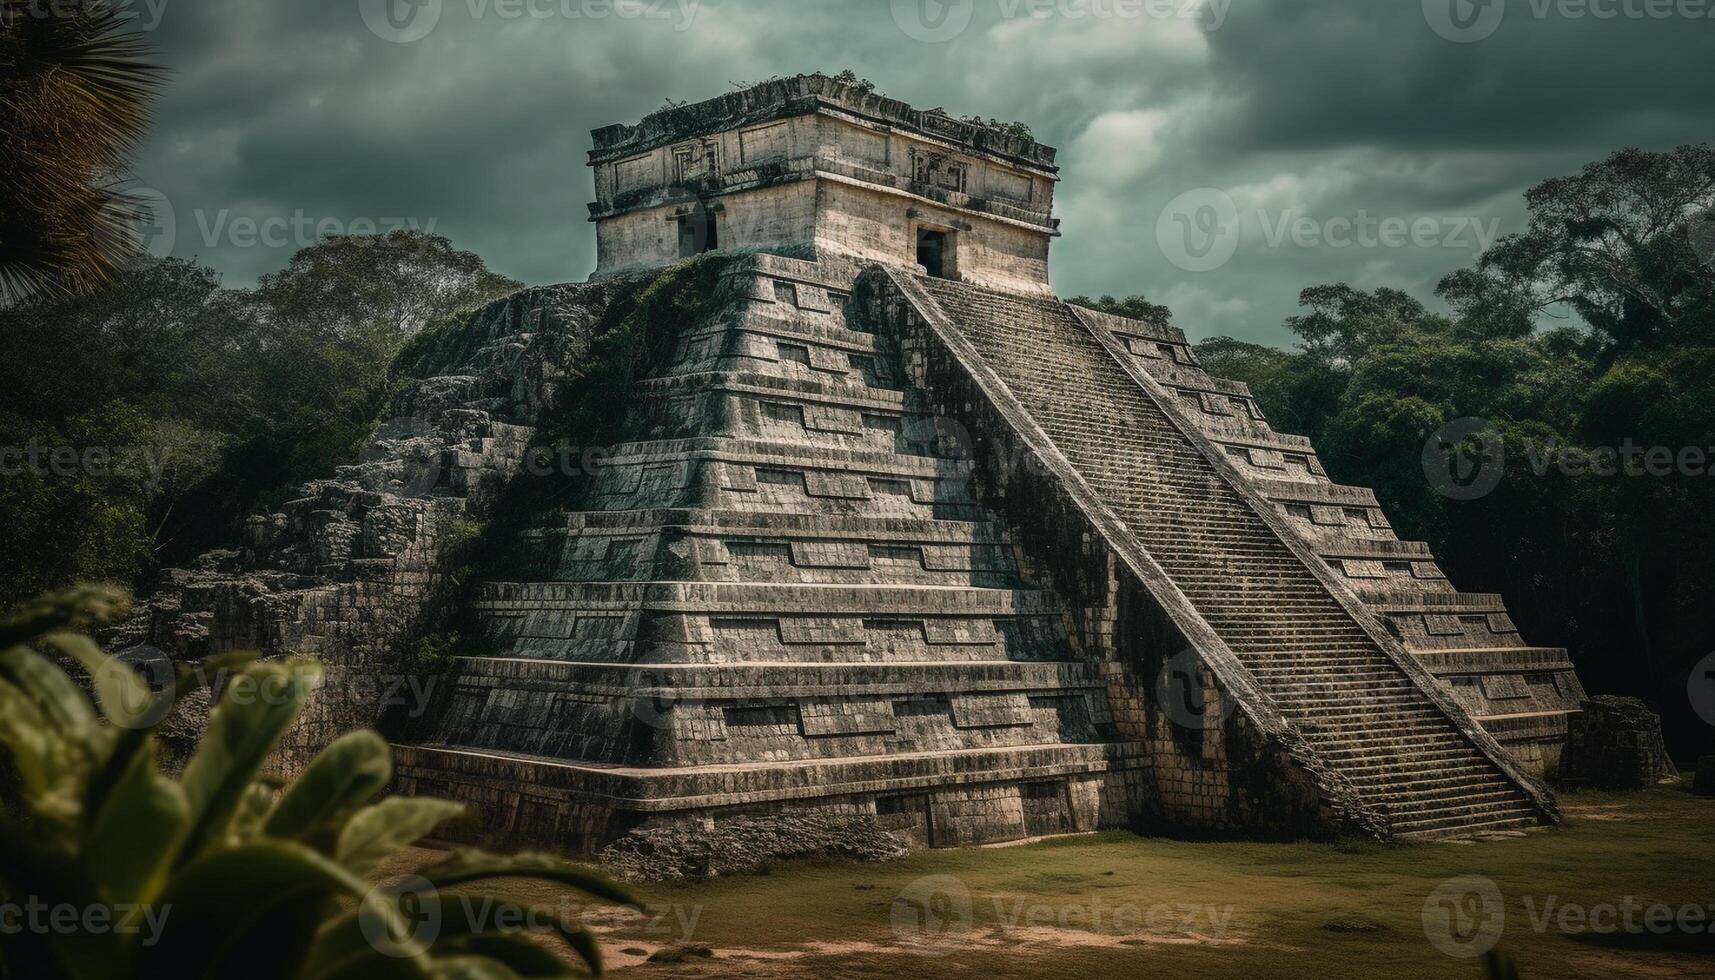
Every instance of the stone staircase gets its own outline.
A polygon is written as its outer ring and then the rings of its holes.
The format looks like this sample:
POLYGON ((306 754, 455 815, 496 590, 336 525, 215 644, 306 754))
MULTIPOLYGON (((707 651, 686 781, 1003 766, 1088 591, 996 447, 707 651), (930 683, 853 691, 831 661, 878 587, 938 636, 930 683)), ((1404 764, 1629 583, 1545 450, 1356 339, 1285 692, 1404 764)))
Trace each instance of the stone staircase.
POLYGON ((1055 300, 1006 294, 943 280, 889 273, 928 321, 956 331, 1028 416, 1240 663, 1266 698, 1329 767, 1346 779, 1363 802, 1385 814, 1391 832, 1397 837, 1432 838, 1508 830, 1537 824, 1545 814, 1516 773, 1497 761, 1500 750, 1473 733, 1477 726, 1444 696, 1431 696, 1423 679, 1412 675, 1353 614, 1349 598, 1336 595, 1181 428, 1170 413, 1067 306, 1055 300))
POLYGON ((704 819, 764 819, 809 809, 921 847, 983 843, 1127 824, 1140 793, 1143 747, 1116 735, 1103 679, 1073 652, 1055 596, 1022 581, 1008 533, 974 501, 966 461, 938 450, 936 419, 906 385, 888 347, 849 318, 846 300, 858 267, 757 255, 728 263, 709 313, 679 324, 631 402, 634 440, 613 447, 557 515, 519 540, 518 578, 484 583, 474 602, 486 649, 460 660, 445 706, 397 749, 401 790, 470 800, 483 815, 482 836, 594 851, 635 832, 701 835, 704 819))

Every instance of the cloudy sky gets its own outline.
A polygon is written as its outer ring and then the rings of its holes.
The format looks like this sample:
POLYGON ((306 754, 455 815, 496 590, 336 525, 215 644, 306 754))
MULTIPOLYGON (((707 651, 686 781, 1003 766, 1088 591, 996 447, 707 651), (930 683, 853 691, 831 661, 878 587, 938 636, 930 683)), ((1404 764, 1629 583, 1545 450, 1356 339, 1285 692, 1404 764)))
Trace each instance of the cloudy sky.
POLYGON ((137 176, 171 205, 173 254, 202 259, 240 286, 277 267, 320 230, 360 231, 402 223, 431 228, 528 284, 583 279, 595 265, 586 154, 592 127, 637 119, 669 99, 696 101, 769 76, 850 68, 912 105, 1023 121, 1062 153, 1053 279, 1060 294, 1141 293, 1169 305, 1194 339, 1223 334, 1281 345, 1301 288, 1328 281, 1402 287, 1427 300, 1441 275, 1470 261, 1492 235, 1520 230, 1525 188, 1631 144, 1660 150, 1715 134, 1715 0, 874 0, 132 0, 173 74, 137 176))

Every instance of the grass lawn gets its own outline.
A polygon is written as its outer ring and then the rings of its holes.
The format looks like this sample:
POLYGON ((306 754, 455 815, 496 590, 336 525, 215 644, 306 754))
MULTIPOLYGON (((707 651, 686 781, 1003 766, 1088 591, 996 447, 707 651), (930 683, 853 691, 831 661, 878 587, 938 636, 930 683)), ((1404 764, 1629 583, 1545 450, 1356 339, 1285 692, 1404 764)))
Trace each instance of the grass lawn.
MULTIPOLYGON (((926 851, 889 864, 799 863, 776 867, 767 874, 642 890, 653 908, 649 916, 586 915, 601 929, 611 971, 643 976, 1080 977, 1172 972, 1172 976, 1479 977, 1483 961, 1449 956, 1428 935, 1455 914, 1463 936, 1497 921, 1477 882, 1448 887, 1445 901, 1430 899, 1448 880, 1470 875, 1492 882, 1504 910, 1498 947, 1514 957, 1522 976, 1715 976, 1715 951, 1708 928, 1715 904, 1715 800, 1696 798, 1682 787, 1631 795, 1565 794, 1566 827, 1518 837, 1459 845, 1337 845, 1183 841, 1107 833, 997 848, 926 851), (648 953, 683 942, 712 948, 712 956, 673 964, 647 961, 648 953), (1651 932, 1644 908, 1662 902, 1691 927, 1651 932), (1642 907, 1631 914, 1639 935, 1613 935, 1609 917, 1631 898, 1642 907), (1605 934, 1582 922, 1587 910, 1605 934)), ((549 889, 518 887, 489 891, 551 907, 564 900, 549 889)))

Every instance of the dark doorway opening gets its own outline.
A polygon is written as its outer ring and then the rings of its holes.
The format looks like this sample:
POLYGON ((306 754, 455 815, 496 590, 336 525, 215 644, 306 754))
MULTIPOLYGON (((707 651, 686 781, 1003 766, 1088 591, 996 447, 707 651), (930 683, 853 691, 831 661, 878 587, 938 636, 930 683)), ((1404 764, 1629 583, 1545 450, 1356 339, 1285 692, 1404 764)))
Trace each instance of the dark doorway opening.
POLYGON ((926 270, 928 275, 938 278, 947 278, 947 262, 949 247, 948 233, 920 229, 917 236, 916 255, 916 262, 926 270))
POLYGON ((700 209, 692 213, 679 217, 679 254, 681 258, 689 257, 719 249, 718 224, 715 212, 700 209))

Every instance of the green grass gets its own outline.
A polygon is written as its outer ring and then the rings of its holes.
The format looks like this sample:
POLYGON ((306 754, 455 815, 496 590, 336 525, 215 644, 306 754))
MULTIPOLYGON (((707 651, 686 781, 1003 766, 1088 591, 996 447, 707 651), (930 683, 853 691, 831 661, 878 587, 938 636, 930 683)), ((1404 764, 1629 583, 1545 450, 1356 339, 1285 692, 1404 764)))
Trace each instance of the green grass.
MULTIPOLYGON (((1500 948, 1515 958, 1524 977, 1715 975, 1708 934, 1610 938, 1533 928, 1531 912, 1547 903, 1619 904, 1629 896, 1647 904, 1715 906, 1715 803, 1676 787, 1632 795, 1584 794, 1564 796, 1567 827, 1470 845, 1346 845, 1191 842, 1114 833, 1056 839, 1018 847, 920 852, 888 864, 807 863, 776 866, 768 874, 643 890, 655 911, 651 917, 625 920, 604 937, 612 969, 661 976, 1078 977, 1171 972, 1175 976, 1482 977, 1482 961, 1448 957, 1426 938, 1423 906, 1432 892, 1447 879, 1472 874, 1492 880, 1504 897, 1506 913, 1500 948), (641 962, 648 951, 686 940, 714 949, 714 957, 673 965, 641 962), (934 921, 957 923, 938 938, 914 931, 911 898, 924 898, 934 921), (970 928, 960 928, 961 889, 969 894, 970 928)), ((553 904, 552 892, 515 889, 510 897, 553 904)))

